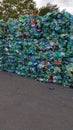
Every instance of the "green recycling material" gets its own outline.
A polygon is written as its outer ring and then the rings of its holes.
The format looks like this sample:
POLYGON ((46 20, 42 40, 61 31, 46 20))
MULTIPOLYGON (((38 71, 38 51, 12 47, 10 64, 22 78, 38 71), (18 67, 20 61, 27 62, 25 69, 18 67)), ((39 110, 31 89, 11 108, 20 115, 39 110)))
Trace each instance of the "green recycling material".
POLYGON ((65 86, 73 85, 73 40, 72 31, 73 25, 72 20, 73 22, 73 16, 67 12, 65 11, 59 12, 53 11, 55 12, 49 13, 47 14, 43 17, 36 15, 37 16, 33 15, 20 16, 19 19, 9 19, 6 23, 2 20, 0 20, 0 70, 4 70, 10 72, 16 73, 24 76, 34 78, 40 81, 48 82, 57 83, 61 84, 65 86))

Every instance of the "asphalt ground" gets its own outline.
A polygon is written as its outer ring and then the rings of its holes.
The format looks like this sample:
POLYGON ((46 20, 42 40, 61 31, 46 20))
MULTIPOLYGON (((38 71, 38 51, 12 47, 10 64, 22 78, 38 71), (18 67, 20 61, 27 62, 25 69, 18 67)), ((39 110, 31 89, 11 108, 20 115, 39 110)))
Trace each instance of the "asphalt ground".
POLYGON ((48 83, 42 83, 33 79, 27 78, 10 73, 6 72, 0 72, 0 130, 73 130, 73 89, 71 89, 67 87, 62 87, 64 86, 48 83))

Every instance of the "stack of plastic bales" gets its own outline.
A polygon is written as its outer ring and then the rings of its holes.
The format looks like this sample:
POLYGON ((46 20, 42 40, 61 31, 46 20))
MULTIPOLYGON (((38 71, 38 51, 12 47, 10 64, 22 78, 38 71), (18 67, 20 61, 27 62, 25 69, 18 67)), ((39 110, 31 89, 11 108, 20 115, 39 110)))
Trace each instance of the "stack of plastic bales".
POLYGON ((73 88, 73 15, 71 15, 71 19, 70 30, 70 43, 68 45, 68 49, 66 54, 68 61, 68 63, 66 67, 67 77, 67 78, 69 82, 71 87, 73 88))
POLYGON ((4 52, 3 53, 4 47, 4 43, 5 31, 5 22, 2 20, 0 20, 0 70, 4 69, 3 68, 3 64, 4 52))
POLYGON ((52 51, 50 50, 49 49, 50 53, 50 57, 48 58, 51 58, 50 63, 52 67, 52 69, 50 69, 51 77, 50 77, 52 81, 52 82, 61 83, 64 85, 68 85, 68 83, 69 83, 71 78, 68 78, 71 76, 72 78, 71 72, 68 72, 66 68, 66 65, 70 64, 70 61, 67 59, 70 59, 70 57, 73 57, 72 44, 73 44, 70 38, 70 33, 71 17, 69 13, 68 15, 68 13, 64 11, 60 13, 55 12, 51 13, 49 13, 42 18, 44 19, 42 19, 44 24, 43 29, 43 37, 49 41, 50 40, 52 40, 51 45, 52 45, 51 47, 52 51), (67 77, 67 81, 66 79, 67 77))
MULTIPOLYGON (((16 73, 23 76, 35 78, 38 80, 46 82, 58 83, 62 84, 66 86, 73 84, 73 39, 71 38, 71 34, 72 22, 71 22, 73 19, 71 15, 65 11, 59 12, 54 11, 54 12, 46 14, 44 17, 41 17, 36 15, 32 15, 20 16, 19 19, 14 19, 16 20, 10 19, 5 23, 4 24, 4 31, 0 33, 1 40, 0 43, 0 68, 7 71, 16 73)), ((1 31, 2 29, 2 23, 3 25, 2 21, 0 25, 1 31)))
MULTIPOLYGON (((15 49, 14 41, 15 37, 14 39, 15 34, 14 30, 15 32, 15 27, 14 26, 15 20, 9 20, 6 24, 5 31, 4 44, 4 51, 3 49, 4 53, 4 57, 3 66, 3 70, 10 72, 15 72, 15 59, 14 55, 15 49)), ((16 24, 15 25, 16 27, 16 24)))

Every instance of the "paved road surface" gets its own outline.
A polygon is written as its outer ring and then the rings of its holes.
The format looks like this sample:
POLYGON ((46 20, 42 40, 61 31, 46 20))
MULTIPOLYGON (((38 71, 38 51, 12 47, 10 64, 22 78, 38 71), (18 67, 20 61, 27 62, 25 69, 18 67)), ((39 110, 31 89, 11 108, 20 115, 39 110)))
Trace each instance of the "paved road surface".
POLYGON ((50 84, 48 83, 41 83, 32 79, 28 79, 17 75, 5 72, 0 72, 0 130, 73 130, 73 89, 65 88, 63 86, 50 84), (50 87, 54 87, 55 89, 53 90, 52 91, 50 87))

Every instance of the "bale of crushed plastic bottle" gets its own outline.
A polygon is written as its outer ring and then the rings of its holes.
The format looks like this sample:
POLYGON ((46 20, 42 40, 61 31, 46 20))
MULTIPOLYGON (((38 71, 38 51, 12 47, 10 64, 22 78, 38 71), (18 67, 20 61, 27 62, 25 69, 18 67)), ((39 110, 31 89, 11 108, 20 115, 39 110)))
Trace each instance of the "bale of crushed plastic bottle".
POLYGON ((72 15, 65 11, 59 12, 54 11, 51 13, 49 13, 42 17, 38 16, 31 15, 21 16, 17 19, 13 20, 14 19, 10 19, 5 23, 0 22, 0 29, 1 27, 0 36, 1 40, 0 41, 0 68, 7 71, 16 73, 23 76, 35 78, 38 80, 46 82, 58 83, 63 85, 66 86, 73 84, 73 39, 71 38, 72 36, 72 15), (3 27, 4 25, 4 29, 3 27))

